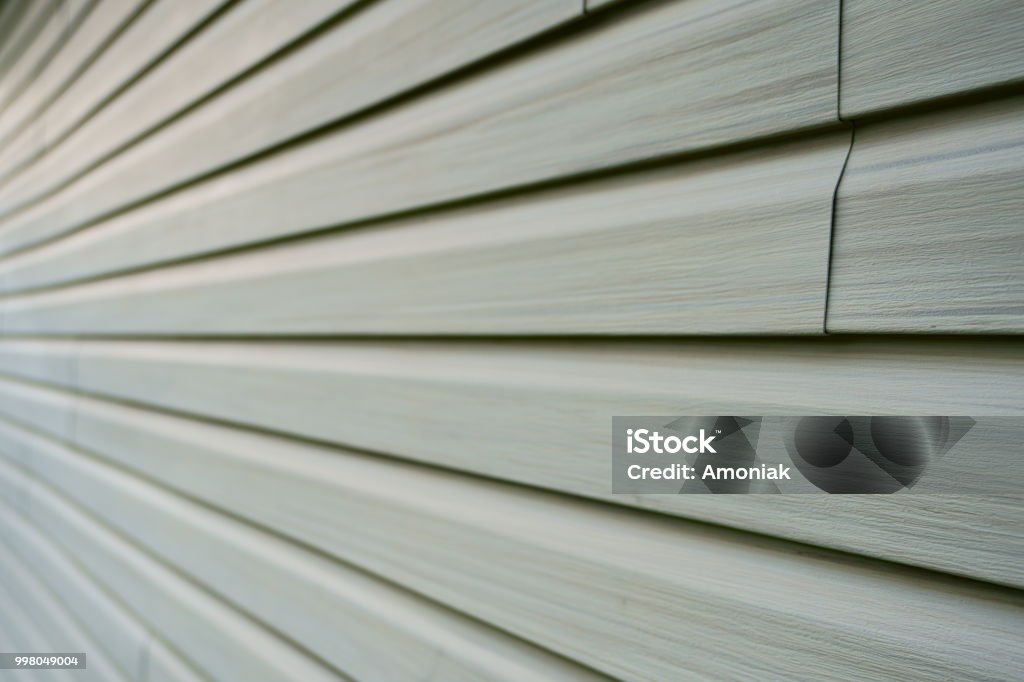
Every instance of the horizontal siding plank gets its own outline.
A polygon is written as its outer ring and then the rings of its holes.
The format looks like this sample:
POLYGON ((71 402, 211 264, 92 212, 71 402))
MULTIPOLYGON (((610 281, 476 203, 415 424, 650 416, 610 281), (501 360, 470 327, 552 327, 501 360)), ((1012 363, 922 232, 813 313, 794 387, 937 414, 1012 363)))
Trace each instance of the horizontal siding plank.
MULTIPOLYGON (((479 76, 458 82, 368 120, 316 138, 170 196, 138 213, 138 229, 152 230, 161 219, 172 219, 179 240, 193 253, 314 229, 658 156, 693 151, 836 121, 836 5, 818 0, 696 1, 653 5, 526 55, 479 76), (169 215, 166 202, 182 207, 169 215)), ((128 186, 106 181, 102 170, 52 198, 8 220, 0 235, 0 252, 6 253, 65 233, 123 204, 128 186)))
POLYGON ((6 74, 16 67, 17 63, 25 52, 32 47, 35 37, 44 27, 54 13, 58 11, 59 4, 58 0, 40 0, 36 2, 27 3, 17 17, 9 35, 5 35, 0 43, 0 74, 6 74))
MULTIPOLYGON (((5 2, 0 8, 0 36, 3 40, 0 44, 0 57, 8 50, 8 41, 14 36, 21 18, 21 14, 28 6, 24 3, 17 3, 5 2)), ((0 60, 0 67, 4 63, 0 60)))
MULTIPOLYGON (((59 51, 34 81, 28 92, 0 111, 0 150, 4 150, 14 137, 76 78, 102 51, 109 41, 115 35, 144 8, 147 0, 123 0, 116 2, 96 2, 92 9, 83 17, 81 25, 73 31, 59 51)), ((5 175, 5 171, 0 171, 0 178, 5 175)), ((6 162, 3 167, 10 168, 6 162)))
POLYGON ((918 103, 933 98, 1024 81, 1024 4, 1016 0, 915 0, 893 3, 882 0, 846 0, 842 5, 841 70, 841 112, 844 117, 855 117, 888 108, 918 103))
MULTIPOLYGON (((53 191, 98 160, 95 146, 99 144, 107 155, 161 123, 301 37, 352 4, 353 0, 309 0, 299 3, 282 0, 247 0, 235 4, 211 24, 184 43, 124 92, 110 102, 58 147, 7 185, 2 215, 6 216, 53 191)), ((194 28, 197 20, 209 17, 222 1, 201 0, 201 4, 179 8, 157 6, 163 12, 174 10, 181 21, 180 28, 194 28)), ((58 107, 43 121, 47 130, 66 130, 65 113, 58 107)), ((113 48, 135 68, 139 65, 139 57, 113 48)), ((136 33, 126 36, 126 48, 138 39, 136 33)), ((176 41, 185 34, 179 29, 173 36, 176 41)), ((137 30, 149 22, 139 21, 137 30)), ((73 211, 85 210, 83 205, 73 211)))
MULTIPOLYGON (((94 639, 75 621, 63 603, 44 585, 41 579, 17 558, 13 549, 7 544, 5 552, 0 552, 0 574, 8 591, 51 642, 50 648, 35 653, 59 653, 84 652, 87 656, 85 669, 74 671, 73 678, 88 682, 126 682, 131 679, 135 671, 129 673, 118 668, 115 662, 96 644, 94 639)), ((12 511, 0 509, 0 526, 4 531, 4 544, 10 541, 11 527, 17 523, 12 511)))
MULTIPOLYGON (((55 651, 55 647, 51 643, 51 635, 41 631, 27 611, 22 608, 18 600, 11 594, 11 588, 6 585, 5 581, 0 581, 0 628, 5 636, 6 641, 10 643, 6 651, 39 652, 55 651)), ((31 682, 73 682, 72 671, 38 670, 33 673, 34 678, 31 682)), ((24 682, 25 678, 24 673, 13 670, 0 670, 0 679, 9 682, 24 682)))
MULTIPOLYGON (((73 425, 74 395, 56 392, 30 383, 5 381, 0 384, 0 411, 7 416, 32 427, 54 435, 59 438, 70 438, 73 425)), ((30 458, 30 450, 23 454, 30 458)))
MULTIPOLYGON (((818 333, 822 332, 833 192, 850 142, 846 132, 814 140, 609 181, 384 225, 55 291, 11 298, 0 303, 5 333, 126 334, 537 333, 818 333)), ((87 275, 149 259, 158 260, 185 246, 177 232, 169 230, 159 239, 131 230, 111 245, 104 230, 83 232, 55 246, 0 265, 0 275, 10 288, 87 275), (31 257, 57 250, 41 263, 31 257)))
MULTIPOLYGON (((0 72, 0 112, 9 113, 19 104, 27 102, 30 106, 34 95, 38 90, 38 80, 40 71, 53 62, 52 58, 69 32, 69 21, 76 22, 89 12, 94 2, 87 0, 58 0, 54 2, 37 2, 36 4, 50 7, 38 31, 10 66, 0 72)), ((23 156, 34 157, 43 152, 45 129, 37 118, 23 133, 18 143, 8 148, 0 147, 0 187, 6 175, 9 160, 23 156)), ((0 196, 0 216, 7 199, 6 189, 0 196)))
MULTIPOLYGON (((110 160, 90 178, 61 194, 57 201, 74 203, 76 211, 84 211, 82 201, 94 202, 99 194, 113 200, 112 206, 164 190, 357 111, 580 15, 579 0, 508 0, 498 3, 481 3, 474 0, 416 0, 412 2, 379 2, 297 48, 110 160), (372 64, 372 78, 367 77, 366 64, 372 64)), ((176 88, 175 74, 194 65, 187 45, 182 56, 172 55, 164 72, 155 72, 146 82, 160 87, 161 99, 153 103, 132 92, 65 146, 9 187, 9 203, 22 205, 51 191, 107 157, 149 126, 200 96, 200 86, 212 89, 213 75, 205 82, 176 88), (179 68, 176 59, 188 62, 179 68), (139 101, 147 102, 140 113, 139 101)), ((217 36, 217 42, 207 42, 204 34, 194 39, 197 46, 224 51, 230 36, 217 36)), ((253 41, 252 26, 240 28, 249 31, 248 40, 253 41)))
POLYGON ((0 373, 24 380, 68 386, 74 385, 74 342, 50 340, 43 342, 36 340, 0 338, 0 373))
MULTIPOLYGON (((39 485, 32 487, 31 520, 44 536, 74 557, 96 583, 119 595, 138 618, 157 631, 215 679, 278 680, 284 679, 339 680, 338 676, 236 612, 140 551, 80 510, 39 485)), ((0 466, 1 478, 23 487, 31 480, 5 463, 0 466)))
POLYGON ((827 326, 830 332, 1024 333, 1024 196, 1020 182, 1024 169, 1024 98, 1018 98, 858 128, 851 157, 838 194, 827 326))
POLYGON ((93 0, 62 0, 56 3, 38 32, 27 47, 9 67, 3 71, 0 80, 0 103, 4 110, 23 97, 25 89, 31 85, 30 92, 35 89, 36 79, 51 60, 71 31, 92 7, 93 0))
MULTIPOLYGON (((16 206, 11 183, 12 178, 28 164, 39 159, 45 151, 62 141, 120 90, 156 63, 164 53, 210 16, 225 0, 154 0, 97 58, 40 117, 35 125, 25 129, 5 152, 0 164, 0 183, 3 188, 0 215, 7 215, 16 206)), ((100 3, 104 5, 127 4, 118 1, 100 3)), ((71 157, 63 157, 67 166, 71 157)))
MULTIPOLYGON (((98 587, 76 564, 19 515, 8 513, 0 516, 0 524, 12 556, 20 556, 29 570, 40 579, 61 602, 93 641, 98 642, 129 680, 143 680, 147 682, 204 682, 179 655, 152 634, 117 601, 98 587)), ((7 478, 0 471, 0 490, 16 487, 18 483, 7 478)), ((47 649, 17 649, 21 651, 58 651, 52 646, 47 649)), ((6 456, 9 439, 4 439, 0 448, 6 456)), ((92 652, 86 651, 90 667, 92 652)), ((30 480, 29 489, 38 484, 30 480)), ((81 674, 73 671, 72 676, 81 674)))
MULTIPOLYGON (((901 679, 911 672, 916 679, 1002 679, 1021 666, 1024 608, 1020 595, 970 582, 956 583, 941 577, 692 524, 368 456, 251 436, 238 439, 226 432, 203 451, 183 447, 154 472, 192 496, 273 529, 583 663, 625 680, 665 679, 682 674, 719 679, 750 678, 770 668, 781 680, 811 669, 830 679, 861 679, 882 669, 901 679), (700 633, 702 647, 692 647, 694 633, 700 633), (251 438, 264 439, 261 447, 252 447, 251 438), (736 641, 749 643, 740 654, 736 641)), ((58 502, 38 488, 30 509, 49 518, 58 502)))
POLYGON ((154 635, 150 639, 147 653, 146 682, 209 682, 209 678, 201 676, 188 662, 154 635))
MULTIPOLYGON (((618 414, 896 414, 1021 414, 1024 359, 1014 344, 985 344, 983 354, 976 345, 855 343, 828 345, 765 341, 729 344, 719 341, 648 347, 506 344, 418 344, 380 343, 312 344, 81 344, 78 374, 80 389, 175 410, 341 444, 491 476, 619 502, 648 505, 661 510, 918 563, 1022 585, 1020 518, 1015 506, 979 498, 942 510, 913 495, 875 504, 853 498, 834 499, 831 506, 847 520, 847 532, 838 534, 832 518, 796 520, 817 502, 799 495, 780 502, 759 496, 716 501, 699 496, 648 496, 636 501, 608 495, 607 438, 610 416, 618 414), (891 517, 912 516, 914 524, 890 524, 891 517), (993 542, 976 542, 988 533, 993 542)), ((999 475, 976 482, 980 493, 997 491, 1014 470, 1003 464, 978 468, 999 475)), ((971 452, 982 459, 1000 451, 986 448, 971 452)), ((75 437, 84 438, 82 410, 75 437)), ((960 467, 950 474, 970 483, 960 467)))
POLYGON ((196 505, 43 438, 0 423, 0 444, 16 443, 18 447, 35 447, 31 468, 35 475, 180 571, 240 607, 358 680, 420 680, 425 670, 432 670, 434 680, 596 680, 604 678, 427 602, 328 559, 196 505))
MULTIPOLYGON (((25 567, 45 585, 86 632, 89 638, 96 642, 127 679, 140 681, 144 669, 148 632, 107 594, 102 591, 73 564, 71 560, 43 538, 41 534, 19 515, 8 512, 0 521, 3 541, 12 557, 18 557, 25 567)), ((87 661, 91 664, 92 651, 86 649, 87 661)), ((72 649, 57 649, 68 652, 72 649)))
MULTIPOLYGON (((829 500, 830 515, 820 516, 816 496, 609 496, 607 421, 615 414, 693 414, 711 411, 754 414, 1021 414, 1024 362, 1020 348, 1011 343, 821 341, 817 342, 719 341, 617 347, 613 344, 439 344, 353 343, 305 344, 83 343, 79 382, 84 391, 245 425, 387 453, 403 458, 576 494, 1021 587, 1022 508, 1012 499, 1020 468, 999 459, 1007 450, 978 431, 970 436, 979 440, 962 454, 976 465, 965 469, 958 460, 928 473, 966 493, 937 504, 925 494, 880 497, 836 496, 829 500), (991 495, 1009 491, 1009 499, 991 495)), ((158 430, 176 447, 204 449, 206 435, 178 443, 182 435, 140 410, 82 396, 76 400, 74 440, 84 447, 120 458, 131 466, 139 451, 159 448, 158 430)), ((21 382, 0 381, 0 406, 11 418, 67 439, 66 394, 21 382)), ((20 346, 5 366, 29 354, 20 346)))

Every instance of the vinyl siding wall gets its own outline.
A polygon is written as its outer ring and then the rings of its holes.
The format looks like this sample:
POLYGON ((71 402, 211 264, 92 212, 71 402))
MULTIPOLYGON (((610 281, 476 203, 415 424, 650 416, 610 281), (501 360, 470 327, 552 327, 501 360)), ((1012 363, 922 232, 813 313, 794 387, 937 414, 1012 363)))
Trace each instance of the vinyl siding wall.
POLYGON ((971 440, 956 496, 611 496, 608 466, 612 414, 1024 414, 1024 97, 1024 4, 1010 0, 681 0, 636 2, 424 0, 7 0, 0 9, 0 638, 4 650, 88 651, 89 671, 38 673, 38 680, 359 680, 1016 679, 1024 672, 1024 468, 971 440))

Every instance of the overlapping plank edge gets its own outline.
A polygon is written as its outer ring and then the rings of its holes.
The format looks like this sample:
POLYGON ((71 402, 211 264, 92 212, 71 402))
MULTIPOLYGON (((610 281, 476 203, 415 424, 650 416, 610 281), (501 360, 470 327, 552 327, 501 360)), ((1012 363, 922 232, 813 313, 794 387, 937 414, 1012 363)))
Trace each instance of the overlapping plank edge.
POLYGON ((72 131, 72 137, 14 181, 6 182, 2 215, 7 216, 33 199, 52 191, 98 160, 88 152, 88 142, 119 142, 107 151, 111 153, 156 125, 298 39, 350 5, 352 0, 310 0, 300 3, 277 0, 249 0, 235 4, 202 31, 183 44, 179 41, 224 4, 221 0, 189 0, 185 2, 166 2, 158 2, 106 51, 109 58, 96 63, 66 96, 73 102, 72 107, 53 106, 48 109, 42 125, 56 137, 46 147, 60 143, 72 131), (103 90, 84 89, 94 79, 117 90, 133 73, 145 75, 90 119, 88 112, 105 100, 103 90), (127 63, 106 73, 100 72, 116 59, 127 63), (24 197, 26 186, 34 194, 24 197), (142 40, 144 44, 140 54, 136 53, 142 40))
MULTIPOLYGON (((55 651, 51 633, 44 633, 34 620, 39 616, 33 616, 21 606, 20 602, 3 583, 0 583, 0 625, 11 652, 44 652, 55 651)), ((71 682, 70 672, 64 671, 41 670, 34 673, 37 679, 47 682, 71 682)), ((6 681, 23 682, 24 673, 13 670, 0 670, 0 678, 6 681)))
MULTIPOLYGON (((798 142, 502 200, 390 222, 217 258, 0 300, 3 332, 88 335, 331 334, 581 333, 682 334, 737 333, 817 334, 823 330, 832 197, 849 145, 849 133, 837 132, 798 142)), ((183 228, 202 207, 189 206, 141 229, 128 217, 0 264, 0 277, 8 289, 88 276, 183 255, 203 241, 219 240, 237 231, 224 224, 184 238, 183 228)))
MULTIPOLYGON (((32 41, 11 65, 3 71, 3 76, 0 80, 0 103, 8 104, 23 94, 52 60, 65 41, 83 19, 92 9, 94 4, 93 0, 63 0, 53 5, 45 21, 32 41)), ((42 6, 47 6, 47 2, 39 2, 42 6)))
MULTIPOLYGON (((12 557, 18 556, 32 574, 38 577, 60 601, 91 639, 100 645, 100 660, 108 656, 117 666, 120 678, 141 682, 164 680, 180 682, 200 682, 200 678, 179 655, 154 636, 119 601, 92 581, 83 570, 45 538, 43 534, 28 522, 29 510, 27 505, 20 509, 20 514, 9 508, 0 520, 4 540, 12 557)), ((6 466, 0 474, 3 489, 21 487, 14 482, 29 480, 21 476, 10 479, 6 466)), ((83 652, 87 655, 88 669, 95 678, 94 648, 90 647, 83 652)), ((66 652, 77 651, 69 641, 48 650, 66 652)), ((27 496, 35 484, 29 482, 23 491, 27 496)))
MULTIPOLYGON (((151 435, 144 446, 114 460, 191 497, 257 523, 587 665, 625 680, 660 679, 680 672, 726 679, 768 669, 783 678, 810 669, 827 671, 829 679, 862 679, 868 671, 914 669, 919 679, 999 679, 1021 666, 1024 610, 1018 593, 765 539, 725 531, 352 452, 322 449, 227 429, 196 424, 205 431, 199 442, 164 450, 151 435), (748 640, 743 652, 714 644, 748 640), (691 647, 693 633, 699 633, 705 646, 691 647), (675 627, 681 617, 688 623, 687 633, 675 627)), ((136 540, 173 544, 175 532, 167 511, 126 511, 127 491, 113 493, 89 480, 87 470, 127 485, 143 484, 54 444, 34 444, 30 468, 63 492, 104 507, 103 517, 120 524, 138 524, 136 540)), ((63 523, 94 524, 49 493, 36 488, 29 509, 49 519, 59 506, 63 523)), ((84 530, 60 538, 77 555, 85 541, 103 558, 114 553, 84 530)), ((149 489, 136 495, 139 504, 171 502, 149 489)), ((11 427, 4 441, 20 431, 11 427)))
POLYGON ((80 12, 87 3, 82 0, 74 0, 68 8, 65 2, 54 0, 40 0, 25 9, 19 17, 11 35, 5 37, 0 49, 0 69, 4 76, 0 81, 0 104, 9 103, 26 85, 35 71, 42 67, 58 43, 68 20, 67 11, 80 12))
MULTIPOLYGON (((279 680, 283 679, 338 680, 338 675, 244 616, 225 606, 222 601, 202 590, 142 552, 52 492, 36 487, 29 507, 32 522, 84 568, 101 587, 119 595, 135 614, 179 649, 188 652, 191 660, 215 679, 279 680)), ((11 473, 4 477, 8 480, 17 474, 11 473)))
POLYGON ((21 379, 3 381, 0 409, 12 418, 109 456, 157 447, 157 433, 167 433, 173 449, 204 451, 207 427, 216 441, 219 430, 186 420, 168 431, 175 418, 108 402, 103 397, 364 450, 489 477, 662 512, 1013 586, 1024 586, 1019 529, 1024 513, 1015 499, 1023 473, 1006 446, 982 430, 971 434, 963 458, 950 459, 928 473, 963 496, 833 497, 825 517, 815 496, 609 496, 607 420, 612 414, 688 414, 711 410, 759 414, 1020 414, 1024 403, 1024 352, 1011 341, 730 340, 661 344, 498 343, 350 342, 313 343, 79 342, 8 340, 0 345, 0 372, 21 379))
POLYGON ((981 89, 1024 84, 1024 4, 1016 0, 912 0, 895 3, 884 0, 845 0, 842 4, 841 71, 841 112, 844 118, 854 118, 892 108, 918 104, 931 99, 968 93, 981 89))
POLYGON ((97 682, 128 682, 137 669, 127 672, 121 669, 72 615, 65 604, 44 584, 42 580, 18 555, 12 545, 21 539, 22 535, 11 528, 16 522, 13 511, 4 509, 0 506, 0 527, 3 531, 3 550, 0 554, 0 570, 4 577, 3 583, 6 594, 14 599, 50 640, 51 648, 37 653, 54 652, 86 652, 88 665, 81 678, 97 682))
POLYGON ((827 319, 828 332, 967 333, 1024 333, 1024 97, 1017 97, 860 126, 838 194, 827 319))
POLYGON ((74 452, 58 443, 0 424, 2 442, 34 451, 30 468, 55 488, 56 492, 83 505, 109 525, 174 568, 321 657, 355 679, 518 680, 574 679, 585 680, 606 679, 582 668, 345 566, 190 502, 74 452))
MULTIPOLYGON (((2 632, 5 650, 9 651, 40 652, 54 650, 48 640, 14 599, 6 595, 6 591, 0 584, 0 632, 2 632)), ((23 682, 24 675, 13 670, 0 670, 0 680, 7 682, 23 682)), ((57 671, 40 671, 37 678, 46 682, 57 680, 67 682, 67 678, 55 677, 57 671)))
POLYGON ((298 13, 293 3, 277 1, 247 2, 229 12, 109 106, 59 148, 7 186, 6 214, 57 191, 103 160, 108 162, 43 205, 47 212, 53 202, 73 202, 76 221, 91 217, 81 200, 84 195, 96 199, 113 189, 119 198, 108 209, 167 188, 373 104, 580 15, 578 0, 521 0, 499 3, 481 3, 470 0, 421 0, 406 3, 378 2, 309 40, 135 146, 124 147, 241 74, 319 22, 342 12, 347 2, 305 2, 298 13), (245 35, 250 47, 226 60, 219 57, 227 45, 234 45, 245 35), (203 78, 194 78, 197 64, 216 57, 216 68, 203 68, 203 78), (259 32, 259 42, 251 39, 254 22, 279 29, 259 32), (374 64, 373 78, 367 78, 366 63, 374 64), (423 31, 425 23, 446 29, 423 31))
POLYGON ((0 179, 4 178, 10 169, 19 165, 8 160, 12 151, 8 146, 20 134, 31 138, 33 132, 37 132, 38 148, 29 152, 30 156, 42 153, 43 143, 42 131, 25 132, 52 101, 73 84, 75 80, 107 48, 109 44, 147 6, 147 0, 128 0, 121 2, 96 2, 90 11, 83 17, 80 25, 71 29, 66 42, 35 79, 31 88, 20 97, 7 101, 0 113, 0 152, 4 153, 5 158, 0 175, 0 179))
MULTIPOLYGON (((125 28, 104 44, 100 53, 37 117, 34 123, 22 129, 4 149, 0 164, 0 211, 4 216, 14 207, 14 198, 8 186, 15 175, 42 157, 47 150, 52 150, 111 101, 118 93, 157 65, 195 30, 211 18, 227 0, 152 0, 141 10, 125 28)), ((103 2, 105 9, 116 4, 127 8, 128 2, 103 2)), ((63 63, 69 55, 58 55, 56 62, 63 63)))
MULTIPOLYGON (((794 2, 698 0, 646 5, 496 67, 481 76, 460 80, 364 121, 318 137, 190 187, 167 199, 202 205, 201 213, 178 215, 181 242, 192 244, 195 253, 374 217, 659 156, 689 152, 837 122, 836 4, 814 0, 794 2), (637 109, 650 113, 641 126, 635 123, 637 109)), ((117 170, 132 157, 129 152, 50 198, 8 219, 0 231, 0 253, 8 253, 71 232, 142 198, 163 175, 117 170)), ((167 145, 166 153, 179 154, 186 146, 167 145)), ((151 157, 151 168, 173 169, 151 157)))

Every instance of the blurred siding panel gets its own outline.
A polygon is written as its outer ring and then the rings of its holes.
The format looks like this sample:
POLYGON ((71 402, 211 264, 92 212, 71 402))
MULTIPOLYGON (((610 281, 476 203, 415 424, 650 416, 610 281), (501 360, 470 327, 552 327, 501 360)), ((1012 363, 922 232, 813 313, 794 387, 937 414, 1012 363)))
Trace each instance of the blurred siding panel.
POLYGON ((971 433, 959 462, 941 462, 929 473, 961 486, 958 496, 611 496, 608 429, 612 414, 1024 414, 1022 283, 1021 100, 1006 92, 1021 76, 1014 3, 909 3, 884 9, 862 0, 662 0, 610 3, 575 0, 313 0, 98 0, 2 9, 0 60, 0 329, 0 647, 88 651, 91 680, 397 680, 1012 679, 1024 668, 1024 472, 993 434, 971 433))

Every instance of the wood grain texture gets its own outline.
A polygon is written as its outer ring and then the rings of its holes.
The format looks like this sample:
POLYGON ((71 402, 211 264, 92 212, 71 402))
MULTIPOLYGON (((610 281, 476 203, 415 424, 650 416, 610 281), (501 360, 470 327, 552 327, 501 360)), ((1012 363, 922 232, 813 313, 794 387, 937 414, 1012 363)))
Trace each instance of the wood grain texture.
MULTIPOLYGON (((796 2, 699 0, 691 2, 657 4, 581 33, 361 123, 315 139, 154 203, 144 215, 167 215, 167 201, 189 208, 173 212, 179 239, 194 253, 371 217, 653 157, 693 151, 836 121, 835 3, 810 0, 796 2)), ((0 254, 66 233, 124 204, 126 187, 107 182, 100 171, 30 209, 8 219, 0 235, 0 254)), ((154 228, 143 218, 139 229, 154 228)))
MULTIPOLYGON (((10 298, 0 304, 7 333, 85 334, 161 334, 514 333, 679 333, 821 333, 823 324, 832 199, 849 143, 848 134, 838 135, 602 182, 383 225, 56 291, 10 298)), ((154 240, 147 231, 110 232, 97 229, 0 265, 0 277, 12 287, 43 283, 161 259, 191 245, 170 229, 154 240)))
MULTIPOLYGON (((1018 594, 767 540, 425 468, 336 450, 326 451, 285 441, 253 448, 226 435, 201 453, 187 447, 166 461, 167 476, 204 501, 298 539, 321 550, 621 679, 646 680, 685 676, 732 679, 764 675, 784 680, 813 669, 829 679, 862 679, 868 675, 894 679, 1005 678, 1020 666, 1024 606, 1018 594), (691 646, 698 632, 703 646, 691 646), (750 644, 738 652, 737 641, 750 644)), ((32 513, 50 520, 66 504, 41 487, 33 490, 32 513)), ((61 524, 90 518, 78 512, 61 524)))
POLYGON ((96 2, 89 12, 82 18, 81 24, 74 28, 59 51, 34 80, 28 91, 0 111, 0 149, 5 155, 0 178, 5 176, 12 164, 7 154, 7 146, 16 135, 25 134, 24 127, 36 118, 49 103, 74 82, 75 78, 101 53, 113 36, 123 28, 145 5, 145 0, 125 0, 117 2, 96 2))
POLYGON ((1024 329, 1024 198, 1021 181, 1024 170, 1024 98, 1015 98, 859 128, 851 157, 838 194, 827 328, 831 332, 1021 333, 1024 329))
MULTIPOLYGON (((45 151, 55 147, 77 128, 85 123, 106 103, 133 80, 152 67, 179 41, 211 15, 226 0, 154 0, 130 25, 109 44, 97 58, 60 96, 50 107, 5 150, 0 166, 0 215, 5 215, 17 205, 11 182, 12 178, 30 163, 39 159, 45 151)), ((44 177, 37 190, 45 188, 52 178, 44 177)), ((129 3, 117 1, 101 3, 105 5, 125 5, 129 3)), ((65 163, 69 165, 71 157, 65 157, 65 163)))
MULTIPOLYGON (((416 0, 412 2, 379 2, 306 42, 116 156, 55 200, 73 202, 81 210, 83 196, 90 202, 102 195, 120 204, 161 191, 355 112, 580 15, 579 0, 510 0, 498 3, 482 3, 471 0, 416 0), (367 77, 367 64, 372 65, 372 77, 367 77)), ((193 101, 235 73, 223 67, 200 83, 177 84, 175 80, 195 67, 192 51, 225 51, 239 40, 237 36, 219 35, 207 40, 205 32, 169 59, 166 66, 138 86, 144 90, 159 88, 158 100, 128 92, 124 104, 116 103, 73 139, 8 188, 8 204, 21 204, 44 194, 109 156, 153 123, 193 101)), ((257 34, 252 25, 240 24, 234 30, 251 43, 263 38, 271 47, 278 36, 257 34)), ((264 13, 282 13, 289 3, 265 3, 264 13)), ((238 71, 250 65, 234 59, 230 67, 238 71)), ((265 55, 250 49, 249 58, 256 62, 265 55)), ((220 21, 229 22, 237 14, 233 11, 220 21)), ((295 23, 290 11, 280 17, 295 23)))
MULTIPOLYGON (((88 121, 54 151, 6 185, 2 216, 6 216, 54 191, 101 159, 163 122, 301 37, 351 4, 351 0, 312 0, 296 3, 280 0, 248 0, 236 4, 205 29, 187 41, 88 121)), ((197 19, 208 17, 220 2, 201 0, 199 5, 186 5, 174 9, 182 18, 181 27, 194 27, 197 19)), ((60 130, 64 127, 63 119, 56 122, 45 120, 46 129, 60 130)), ((33 215, 37 210, 31 208, 18 216, 33 215)), ((138 57, 128 57, 131 63, 137 65, 138 57)), ((149 23, 140 21, 134 28, 149 23)), ((172 33, 177 39, 182 33, 172 33)))
POLYGON ((913 0, 897 3, 880 0, 848 0, 842 3, 841 74, 841 112, 844 117, 855 117, 887 108, 918 103, 929 99, 988 87, 1009 85, 1024 80, 1024 5, 1016 0, 913 0))
POLYGON ((417 680, 427 671, 437 680, 599 680, 604 678, 355 570, 196 505, 43 438, 0 423, 0 441, 32 448, 36 454, 29 466, 37 476, 164 561, 319 656, 358 680, 417 680))
MULTIPOLYGON (((186 651, 193 662, 213 679, 279 680, 284 679, 337 680, 342 678, 243 616, 131 545, 83 512, 38 484, 32 487, 30 520, 42 535, 72 557, 99 586, 118 595, 137 617, 159 632, 179 650, 186 651)), ((32 481, 5 463, 0 479, 25 487, 32 481)))
MULTIPOLYGON (((935 476, 952 476, 966 495, 935 500, 922 494, 874 498, 832 496, 825 516, 814 496, 610 496, 607 463, 609 417, 618 414, 697 414, 708 410, 757 414, 947 414, 1000 415, 1021 413, 1024 360, 1017 344, 934 341, 718 341, 665 344, 384 343, 380 342, 315 344, 89 343, 81 345, 78 385, 85 391, 215 419, 367 449, 417 461, 624 504, 1016 586, 1024 586, 1021 509, 1012 496, 1020 468, 998 458, 1005 448, 981 438, 962 452, 977 466, 933 470, 935 476)), ((80 397, 74 410, 74 439, 84 447, 130 463, 168 437, 171 449, 205 448, 203 435, 178 443, 187 430, 163 427, 167 420, 147 416, 146 411, 80 397)), ((64 393, 21 382, 0 382, 11 417, 67 439, 64 393)), ((4 366, 33 356, 21 346, 4 366)))

